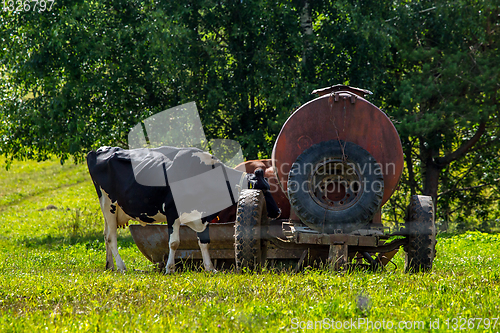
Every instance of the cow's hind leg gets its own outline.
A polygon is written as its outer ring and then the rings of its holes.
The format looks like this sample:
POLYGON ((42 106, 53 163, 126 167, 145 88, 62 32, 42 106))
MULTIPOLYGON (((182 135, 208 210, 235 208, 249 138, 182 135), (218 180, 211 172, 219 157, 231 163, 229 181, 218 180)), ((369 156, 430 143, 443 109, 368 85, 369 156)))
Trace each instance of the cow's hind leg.
POLYGON ((106 264, 105 269, 108 270, 114 270, 114 264, 113 255, 108 242, 107 240, 108 236, 108 230, 109 228, 105 218, 104 238, 104 240, 106 248, 106 264))
POLYGON ((169 223, 168 222, 169 242, 169 252, 165 274, 175 273, 175 253, 180 243, 179 231, 180 225, 180 220, 176 218, 173 224, 169 223))
POLYGON ((198 242, 201 252, 203 260, 203 264, 206 271, 215 272, 217 272, 216 271, 212 263, 209 252, 210 237, 209 236, 209 225, 207 221, 205 230, 203 232, 197 233, 198 238, 198 242))
POLYGON ((117 244, 117 221, 116 206, 112 205, 111 201, 104 192, 100 199, 101 209, 103 213, 105 221, 104 239, 106 246, 106 269, 114 270, 114 266, 113 257, 115 258, 116 264, 118 270, 123 271, 126 269, 125 265, 119 254, 117 244))

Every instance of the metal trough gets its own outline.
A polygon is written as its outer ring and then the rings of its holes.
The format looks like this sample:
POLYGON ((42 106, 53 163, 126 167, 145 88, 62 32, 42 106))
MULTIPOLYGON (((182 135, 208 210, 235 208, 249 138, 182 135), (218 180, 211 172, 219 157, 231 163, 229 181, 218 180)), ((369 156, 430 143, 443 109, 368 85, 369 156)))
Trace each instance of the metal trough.
MULTIPOLYGON (((136 224, 128 226, 132 236, 132 238, 143 255, 154 264, 166 262, 169 251, 169 241, 168 228, 166 224, 152 224, 145 226, 136 224)), ((210 225, 209 233, 211 242, 210 245, 210 251, 212 259, 234 259, 234 221, 227 223, 215 223, 210 225)), ((181 225, 180 230, 180 244, 176 253, 176 258, 189 259, 202 259, 201 252, 199 248, 196 232, 186 226, 181 225)))
MULTIPOLYGON (((288 237, 283 233, 289 229, 281 224, 288 220, 272 220, 266 227, 262 235, 265 240, 269 241, 266 247, 267 259, 271 261, 272 266, 276 260, 298 260, 302 257, 302 262, 306 253, 312 255, 311 259, 323 258, 325 260, 328 253, 328 246, 315 242, 314 249, 309 249, 310 245, 293 243, 282 241, 288 237)), ((168 258, 169 248, 169 241, 168 228, 166 224, 150 224, 146 226, 135 224, 129 226, 132 237, 138 248, 145 257, 160 268, 164 267, 168 258)), ((210 224, 210 256, 214 261, 214 265, 219 268, 230 267, 235 262, 235 244, 234 240, 235 222, 210 224)), ((176 259, 189 260, 202 260, 196 233, 187 226, 181 225, 180 230, 180 244, 176 252, 176 259)))

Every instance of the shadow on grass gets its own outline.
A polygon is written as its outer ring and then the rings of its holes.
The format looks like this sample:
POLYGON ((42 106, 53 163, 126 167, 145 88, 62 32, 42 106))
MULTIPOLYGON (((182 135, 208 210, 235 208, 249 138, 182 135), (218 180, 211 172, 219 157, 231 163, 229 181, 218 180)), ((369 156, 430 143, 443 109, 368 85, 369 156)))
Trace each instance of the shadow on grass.
POLYGON ((62 190, 68 188, 79 185, 87 181, 87 179, 79 179, 74 182, 51 187, 42 188, 34 191, 30 193, 16 193, 9 195, 14 198, 0 205, 0 212, 7 210, 9 207, 21 204, 25 201, 35 197, 42 197, 46 196, 50 192, 62 190))
POLYGON ((438 240, 441 239, 447 239, 452 238, 456 236, 461 234, 462 233, 454 232, 441 232, 437 234, 436 237, 438 240))
MULTIPOLYGON (((48 235, 40 237, 28 237, 26 236, 17 242, 17 244, 29 248, 39 248, 52 249, 67 245, 71 245, 82 244, 97 250, 106 250, 102 233, 94 232, 96 233, 88 233, 83 235, 73 236, 55 236, 48 235)), ((118 237, 118 246, 123 248, 136 247, 131 235, 118 237)))

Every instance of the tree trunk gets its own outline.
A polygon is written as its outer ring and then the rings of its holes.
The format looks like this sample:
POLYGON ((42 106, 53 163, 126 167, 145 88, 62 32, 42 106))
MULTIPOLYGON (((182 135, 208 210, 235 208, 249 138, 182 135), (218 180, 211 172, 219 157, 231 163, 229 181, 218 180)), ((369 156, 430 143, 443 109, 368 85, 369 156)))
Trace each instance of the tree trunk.
POLYGON ((312 60, 312 48, 311 39, 314 33, 313 29, 311 11, 311 4, 309 0, 302 0, 301 3, 301 8, 300 21, 303 34, 303 42, 304 47, 302 57, 302 64, 305 71, 305 76, 308 78, 312 77, 312 73, 314 70, 312 60))
MULTIPOLYGON (((425 147, 422 142, 420 148, 422 156, 423 178, 423 194, 431 196, 435 207, 437 203, 438 190, 439 180, 440 173, 442 169, 439 165, 434 162, 434 156, 438 156, 439 152, 433 149, 425 147)), ((420 141, 423 142, 423 140, 420 141)))
POLYGON ((467 154, 468 151, 480 140, 481 136, 485 133, 486 129, 485 123, 480 123, 476 132, 472 138, 464 142, 459 148, 445 156, 439 157, 439 149, 435 149, 428 147, 423 143, 427 140, 420 138, 420 149, 422 161, 423 173, 423 179, 424 185, 422 194, 432 196, 434 205, 436 208, 438 193, 440 173, 443 169, 452 162, 460 159, 467 154))
POLYGON ((412 151, 413 146, 409 138, 406 141, 404 145, 404 151, 408 173, 408 183, 410 186, 410 192, 412 196, 416 194, 417 190, 417 189, 414 170, 413 168, 412 151))

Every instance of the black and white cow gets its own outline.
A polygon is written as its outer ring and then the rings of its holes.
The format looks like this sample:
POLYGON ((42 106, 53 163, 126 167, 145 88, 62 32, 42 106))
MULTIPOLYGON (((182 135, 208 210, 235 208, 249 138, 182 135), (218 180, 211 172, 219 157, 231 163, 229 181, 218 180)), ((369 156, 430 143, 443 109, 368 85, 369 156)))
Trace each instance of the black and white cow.
POLYGON ((114 147, 103 147, 95 151, 91 151, 87 156, 88 168, 96 189, 105 221, 106 269, 114 269, 113 256, 118 270, 126 270, 125 265, 118 252, 117 243, 117 228, 125 226, 129 220, 135 220, 143 224, 167 221, 169 237, 169 254, 165 273, 175 272, 175 252, 179 245, 179 228, 181 223, 187 225, 197 233, 204 266, 207 271, 214 271, 208 250, 209 242, 208 223, 217 216, 218 211, 236 203, 239 189, 244 185, 244 173, 227 167, 214 157, 208 153, 196 148, 185 148, 163 147, 151 149, 142 149, 126 150, 114 147))

